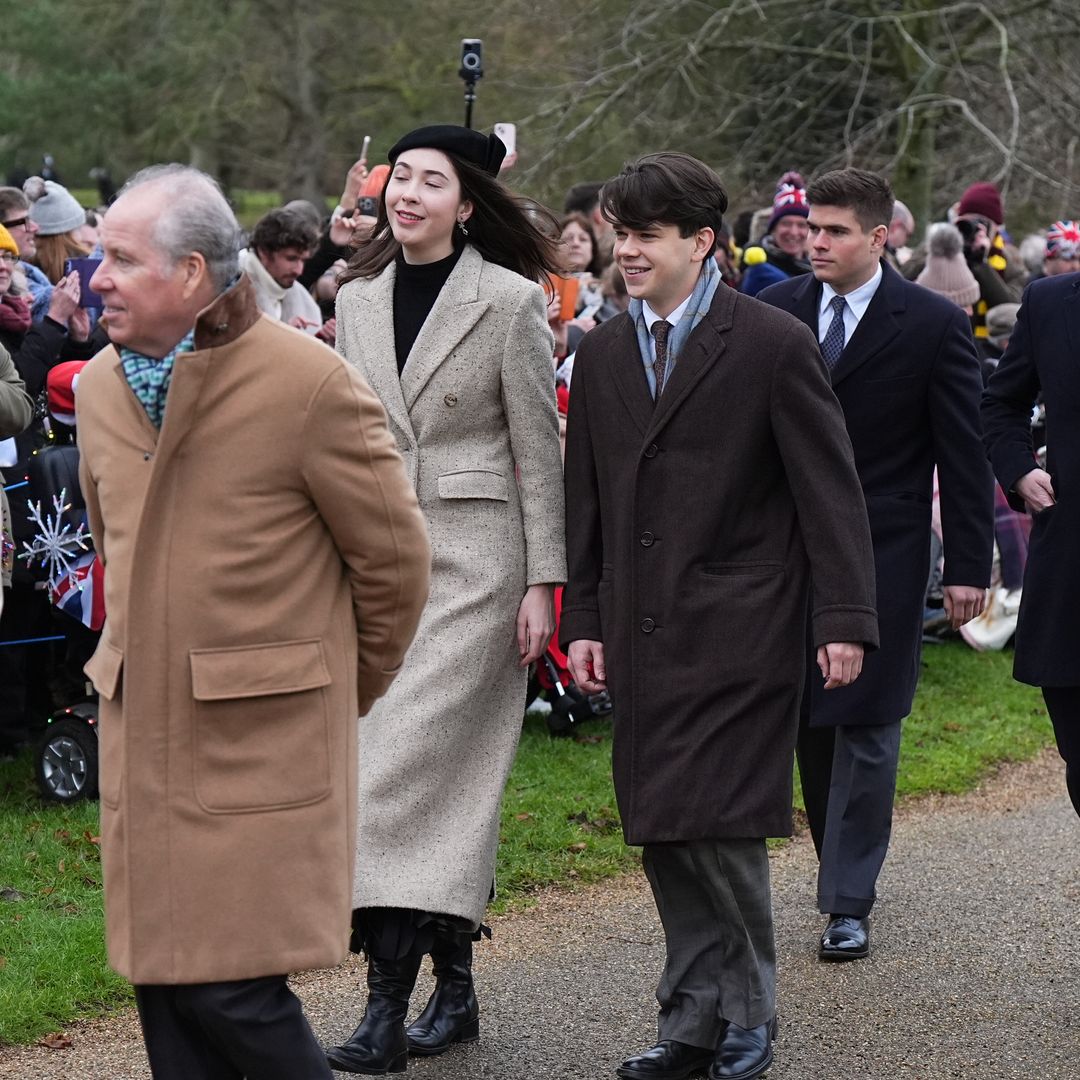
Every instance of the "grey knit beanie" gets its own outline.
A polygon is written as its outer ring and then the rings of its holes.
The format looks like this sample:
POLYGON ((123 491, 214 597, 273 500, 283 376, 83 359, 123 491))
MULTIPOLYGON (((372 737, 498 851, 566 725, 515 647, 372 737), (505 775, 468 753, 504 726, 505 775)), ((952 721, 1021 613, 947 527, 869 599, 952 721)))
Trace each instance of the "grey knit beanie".
POLYGON ((938 293, 961 307, 973 306, 979 298, 981 290, 963 255, 963 239, 958 229, 950 223, 938 223, 930 226, 927 236, 927 255, 925 267, 915 279, 917 283, 938 293))
POLYGON ((75 198, 60 184, 37 177, 32 177, 24 183, 24 192, 31 201, 30 217, 38 227, 39 234, 43 236, 59 235, 73 231, 86 223, 85 211, 75 198))

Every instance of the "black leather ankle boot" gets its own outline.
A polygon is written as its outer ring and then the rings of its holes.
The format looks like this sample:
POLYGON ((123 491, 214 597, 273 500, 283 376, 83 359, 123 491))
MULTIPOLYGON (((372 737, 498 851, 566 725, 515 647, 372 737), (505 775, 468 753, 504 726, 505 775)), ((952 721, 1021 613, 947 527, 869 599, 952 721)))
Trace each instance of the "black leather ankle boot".
POLYGON ((409 1045, 405 1030, 405 1020, 421 959, 421 955, 410 955, 397 960, 369 958, 367 975, 368 1003, 362 1021, 345 1043, 326 1050, 327 1060, 333 1069, 367 1075, 381 1075, 404 1072, 407 1064, 409 1045))
POLYGON ((407 1030, 409 1052, 416 1055, 429 1056, 441 1054, 454 1043, 474 1041, 479 1038, 479 1010, 472 978, 472 941, 467 939, 462 944, 438 942, 432 951, 433 968, 436 979, 435 989, 423 1012, 407 1030))

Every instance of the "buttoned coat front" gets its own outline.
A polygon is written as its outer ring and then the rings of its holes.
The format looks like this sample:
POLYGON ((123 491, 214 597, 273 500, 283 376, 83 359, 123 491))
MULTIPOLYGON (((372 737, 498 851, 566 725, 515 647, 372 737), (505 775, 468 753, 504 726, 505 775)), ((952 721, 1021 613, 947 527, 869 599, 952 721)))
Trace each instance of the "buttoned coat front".
MULTIPOLYGON (((983 452, 978 410, 982 379, 967 314, 955 304, 924 287, 908 281, 884 262, 882 280, 831 374, 831 383, 843 410, 868 511, 873 539, 881 648, 866 660, 862 675, 853 685, 825 693, 815 683, 808 692, 809 721, 812 726, 893 724, 909 714, 918 682, 925 597, 930 565, 930 533, 934 468, 938 471, 944 555, 944 585, 988 586, 993 555, 993 480, 983 452)), ((822 287, 812 274, 770 286, 758 298, 799 317, 816 336, 822 287)))
POLYGON ((395 678, 426 596, 430 554, 422 518, 376 397, 326 346, 259 313, 246 277, 199 317, 194 351, 176 357, 162 428, 154 427, 128 384, 114 348, 99 353, 82 372, 77 399, 82 481, 92 532, 104 562, 107 617, 100 645, 86 668, 100 694, 100 792, 107 945, 111 966, 136 984, 178 984, 237 980, 335 965, 347 952, 355 823, 356 719, 395 678))
POLYGON ((342 287, 337 300, 337 347, 381 397, 428 525, 433 553, 431 595, 401 677, 361 724, 356 907, 398 907, 454 915, 479 924, 491 890, 499 833, 499 807, 519 737, 525 701, 526 672, 519 666, 515 625, 518 608, 528 585, 565 580, 564 511, 551 337, 542 287, 491 262, 467 245, 429 313, 399 376, 393 334, 394 264, 372 280, 355 279, 342 287))
POLYGON ((790 833, 793 755, 804 676, 807 611, 816 643, 877 641, 869 527, 843 419, 812 336, 793 318, 721 285, 706 316, 687 338, 659 401, 653 405, 631 316, 621 315, 586 335, 578 349, 570 395, 566 460, 568 579, 559 634, 564 648, 577 638, 602 641, 614 711, 614 780, 625 836, 633 844, 760 837, 790 833))

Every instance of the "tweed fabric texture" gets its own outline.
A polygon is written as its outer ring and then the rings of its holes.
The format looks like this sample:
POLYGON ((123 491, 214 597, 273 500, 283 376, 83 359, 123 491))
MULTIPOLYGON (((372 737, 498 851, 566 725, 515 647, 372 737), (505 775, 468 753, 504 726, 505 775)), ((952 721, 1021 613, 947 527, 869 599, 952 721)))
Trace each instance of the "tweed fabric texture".
POLYGON ((514 621, 527 585, 565 580, 563 489, 550 334, 542 288, 484 259, 468 245, 425 321, 399 376, 393 334, 394 265, 372 280, 354 280, 342 287, 337 300, 337 348, 365 377, 382 400, 427 521, 433 554, 431 593, 414 642, 391 692, 360 722, 359 815, 355 906, 413 908, 480 921, 492 887, 502 792, 514 757, 522 721, 526 674, 518 665, 514 621))

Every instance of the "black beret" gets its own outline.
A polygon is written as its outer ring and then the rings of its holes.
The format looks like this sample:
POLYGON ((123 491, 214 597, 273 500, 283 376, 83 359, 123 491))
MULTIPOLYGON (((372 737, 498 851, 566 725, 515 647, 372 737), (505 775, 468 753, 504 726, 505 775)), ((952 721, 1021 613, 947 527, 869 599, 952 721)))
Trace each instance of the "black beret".
POLYGON ((497 176, 507 150, 501 139, 495 135, 486 136, 475 130, 455 125, 432 125, 416 129, 402 137, 389 151, 388 158, 392 165, 401 153, 407 150, 423 148, 436 149, 470 162, 491 175, 497 176))

